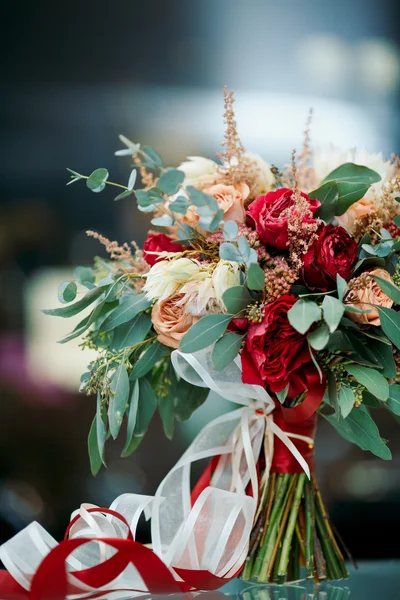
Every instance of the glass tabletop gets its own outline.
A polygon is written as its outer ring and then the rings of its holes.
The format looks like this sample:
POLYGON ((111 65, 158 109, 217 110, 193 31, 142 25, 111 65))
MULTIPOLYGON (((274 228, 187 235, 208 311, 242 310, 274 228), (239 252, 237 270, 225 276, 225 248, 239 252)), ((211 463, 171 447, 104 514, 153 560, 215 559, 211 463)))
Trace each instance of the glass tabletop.
POLYGON ((400 600, 400 561, 386 561, 384 562, 361 562, 358 569, 349 568, 351 574, 349 579, 336 582, 327 582, 316 585, 311 581, 305 581, 294 584, 283 585, 265 584, 256 584, 252 585, 239 579, 233 580, 218 591, 236 600, 400 600))

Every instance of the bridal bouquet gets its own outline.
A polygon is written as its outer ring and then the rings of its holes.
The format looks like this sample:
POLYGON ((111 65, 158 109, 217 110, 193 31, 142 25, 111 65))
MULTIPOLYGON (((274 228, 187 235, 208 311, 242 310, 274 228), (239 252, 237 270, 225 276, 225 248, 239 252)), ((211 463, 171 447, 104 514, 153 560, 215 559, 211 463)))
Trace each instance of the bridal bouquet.
MULTIPOLYGON (((314 473, 313 450, 317 416, 325 419, 346 439, 384 459, 392 457, 386 442, 381 437, 370 413, 381 407, 400 415, 400 387, 397 383, 400 342, 400 262, 400 161, 356 150, 341 152, 331 147, 315 152, 310 147, 308 122, 302 151, 281 170, 244 149, 236 130, 233 94, 225 90, 225 139, 217 161, 193 156, 177 168, 164 167, 157 151, 120 137, 125 148, 115 154, 132 157, 131 172, 127 186, 110 182, 108 171, 101 167, 88 176, 71 170, 71 183, 82 180, 95 194, 109 187, 119 187, 117 199, 136 200, 139 211, 150 214, 152 227, 141 250, 134 242, 121 245, 94 232, 87 232, 105 246, 110 259, 95 258, 94 267, 77 267, 76 280, 61 284, 58 297, 65 306, 43 311, 49 315, 67 318, 86 310, 85 317, 61 343, 80 337, 84 348, 96 349, 98 355, 82 376, 81 390, 97 398, 88 444, 93 475, 105 464, 105 442, 123 433, 126 440, 122 456, 127 456, 139 446, 155 410, 159 411, 167 437, 172 438, 175 420, 184 421, 204 402, 211 389, 242 407, 209 423, 147 502, 152 515, 152 550, 173 573, 175 579, 199 588, 213 585, 193 573, 209 573, 215 587, 240 573, 245 580, 280 583, 301 578, 302 572, 315 580, 347 578, 342 544, 330 522, 314 473), (190 463, 205 458, 210 462, 194 489, 190 492, 190 463), (76 302, 77 291, 87 289, 76 302)), ((122 495, 110 509, 97 509, 99 520, 127 519, 131 531, 140 496, 122 495)), ((82 509, 75 519, 90 523, 82 509)))

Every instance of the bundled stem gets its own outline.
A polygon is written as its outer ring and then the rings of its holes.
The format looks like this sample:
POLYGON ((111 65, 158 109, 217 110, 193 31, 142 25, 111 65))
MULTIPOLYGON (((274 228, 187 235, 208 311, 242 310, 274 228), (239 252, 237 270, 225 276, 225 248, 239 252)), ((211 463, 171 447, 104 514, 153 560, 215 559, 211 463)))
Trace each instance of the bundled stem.
POLYGON ((331 580, 347 578, 348 574, 343 557, 331 525, 315 476, 309 481, 305 474, 273 473, 270 477, 268 485, 262 492, 260 507, 251 538, 249 555, 241 577, 245 580, 254 580, 264 583, 268 582, 283 583, 287 581, 298 581, 303 576, 318 582, 325 579, 331 580), (305 566, 304 576, 301 572, 305 566))

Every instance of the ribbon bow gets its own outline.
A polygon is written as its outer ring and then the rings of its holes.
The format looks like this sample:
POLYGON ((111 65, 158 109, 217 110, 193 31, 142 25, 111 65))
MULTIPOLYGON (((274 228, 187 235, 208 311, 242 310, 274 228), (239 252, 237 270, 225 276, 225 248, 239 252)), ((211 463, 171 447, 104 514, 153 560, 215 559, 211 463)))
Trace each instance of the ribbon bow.
MULTIPOLYGON (((177 374, 190 383, 207 388, 242 407, 212 420, 198 435, 177 463, 161 482, 154 496, 127 494, 118 497, 108 510, 84 504, 74 512, 67 533, 69 538, 59 544, 37 523, 32 523, 0 547, 0 557, 12 577, 37 600, 46 596, 54 598, 61 589, 75 598, 100 597, 100 592, 126 595, 127 590, 142 593, 171 593, 193 589, 216 589, 238 574, 246 558, 250 536, 257 510, 259 489, 256 464, 263 444, 266 459, 265 484, 272 464, 275 436, 283 443, 309 477, 309 466, 290 438, 300 439, 309 444, 312 438, 283 431, 274 421, 275 402, 261 386, 242 384, 241 369, 238 359, 221 372, 212 368, 210 348, 193 354, 184 354, 177 350, 170 355, 177 374), (216 467, 208 485, 200 493, 192 505, 190 483, 191 464, 200 459, 216 459, 216 467), (151 518, 152 550, 134 541, 138 520, 142 513, 151 518), (252 495, 246 495, 246 488, 251 483, 252 495)), ((0 592, 4 591, 0 580, 0 592)))

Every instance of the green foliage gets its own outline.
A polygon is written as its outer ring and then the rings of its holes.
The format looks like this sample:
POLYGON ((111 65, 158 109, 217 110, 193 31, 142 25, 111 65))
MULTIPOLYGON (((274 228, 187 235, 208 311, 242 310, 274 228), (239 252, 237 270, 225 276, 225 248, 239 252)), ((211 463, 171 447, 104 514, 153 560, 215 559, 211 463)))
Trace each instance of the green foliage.
POLYGON ((216 314, 211 314, 203 317, 189 329, 180 342, 180 351, 185 352, 192 353, 207 347, 214 343, 222 336, 233 316, 234 315, 216 314))
POLYGON ((339 324, 344 313, 345 308, 341 301, 333 297, 327 295, 324 298, 322 303, 323 315, 325 321, 329 328, 329 331, 332 333, 336 330, 339 324))
POLYGON ((88 438, 88 451, 89 455, 91 471, 94 477, 99 471, 102 465, 102 459, 100 455, 98 445, 97 438, 96 415, 92 422, 89 433, 88 438))
POLYGON ((394 359, 393 354, 392 346, 381 342, 376 340, 371 340, 369 343, 369 348, 373 355, 377 359, 378 363, 382 368, 381 372, 383 376, 389 379, 394 379, 396 375, 396 367, 394 359))
POLYGON ((348 288, 346 280, 342 278, 338 273, 336 277, 337 287, 338 299, 343 302, 343 299, 348 288))
POLYGON ((240 349, 243 336, 237 334, 232 332, 229 332, 221 337, 215 344, 212 354, 212 359, 213 365, 216 370, 222 370, 230 364, 238 354, 240 349))
POLYGON ((176 212, 174 213, 186 214, 187 208, 188 210, 189 203, 186 197, 182 196, 178 196, 170 205, 169 207, 171 211, 176 212))
POLYGON ((385 442, 380 436, 378 428, 366 410, 363 410, 361 408, 353 408, 346 419, 340 418, 337 420, 332 416, 323 415, 335 428, 342 437, 348 441, 357 445, 364 450, 368 450, 377 456, 385 460, 391 460, 391 453, 385 442))
POLYGON ((118 435, 126 409, 129 392, 129 380, 125 364, 125 362, 121 362, 118 368, 113 375, 110 384, 111 394, 109 402, 108 413, 110 432, 114 440, 118 435))
POLYGON ((330 181, 352 183, 361 183, 370 185, 380 181, 381 179, 380 175, 367 167, 348 162, 341 165, 326 176, 323 183, 330 181))
POLYGON ((60 284, 58 292, 58 298, 61 303, 67 303, 71 302, 76 299, 77 290, 77 286, 74 281, 70 282, 67 281, 60 284))
POLYGON ((380 372, 368 367, 355 365, 346 365, 347 372, 351 375, 371 393, 377 398, 384 401, 388 399, 389 395, 389 386, 387 381, 383 375, 380 372))
POLYGON ((101 192, 105 188, 106 182, 109 176, 108 170, 104 168, 99 168, 92 172, 92 174, 87 178, 86 183, 87 187, 92 191, 96 193, 101 192))
POLYGON ((98 391, 97 395, 96 418, 96 430, 98 453, 102 462, 105 466, 104 453, 104 449, 105 443, 107 436, 107 415, 102 403, 101 399, 101 395, 98 391))
POLYGON ((95 274, 93 268, 83 266, 79 266, 75 268, 74 274, 77 282, 89 289, 93 289, 95 286, 95 274))
POLYGON ((377 307, 379 314, 382 330, 392 343, 400 350, 400 314, 393 310, 388 308, 382 307, 377 307))
POLYGON ((96 306, 89 316, 79 323, 72 333, 71 333, 61 340, 59 343, 65 343, 80 336, 88 330, 91 326, 97 322, 100 322, 117 306, 118 302, 116 301, 113 303, 107 303, 103 301, 96 306))
POLYGON ((247 285, 250 290, 263 290, 265 286, 265 276, 264 272, 260 266, 256 263, 251 263, 247 271, 247 285))
MULTIPOLYGON (((146 378, 142 378, 137 381, 139 387, 138 392, 137 409, 136 413, 135 424, 132 432, 130 426, 127 434, 126 443, 121 456, 126 457, 136 450, 143 438, 156 409, 157 403, 152 386, 146 378)), ((129 411, 130 411, 132 401, 136 402, 133 389, 129 401, 130 402, 129 411)), ((133 384, 133 388, 136 384, 136 380, 133 384)))
POLYGON ((334 219, 339 196, 339 190, 337 184, 329 182, 324 184, 317 189, 313 191, 309 195, 311 199, 316 199, 320 201, 321 205, 316 212, 316 216, 324 221, 324 222, 329 223, 334 219))
POLYGON ((313 323, 320 320, 321 316, 321 310, 318 305, 314 302, 305 298, 301 298, 288 310, 288 318, 290 323, 295 330, 302 334, 305 334, 313 323))
POLYGON ((109 331, 129 321, 142 311, 146 310, 151 306, 151 302, 146 298, 145 294, 136 294, 132 293, 128 295, 123 296, 119 304, 108 318, 103 322, 101 329, 104 332, 109 331))
POLYGON ((168 195, 173 195, 178 192, 180 187, 184 180, 185 176, 183 172, 177 169, 172 169, 172 168, 164 171, 161 175, 157 183, 158 188, 164 193, 168 195))
POLYGON ((117 351, 122 350, 127 347, 131 347, 141 342, 145 339, 151 328, 152 324, 150 315, 143 312, 137 315, 133 318, 125 323, 115 328, 111 346, 112 349, 117 351))
POLYGON ((135 363, 131 372, 130 379, 133 380, 145 376, 154 366, 168 351, 166 347, 156 340, 146 349, 140 357, 135 363))
POLYGON ((400 304, 400 289, 395 285, 389 281, 378 276, 372 275, 373 279, 377 282, 382 291, 390 298, 394 301, 395 304, 400 304))
POLYGON ((74 316, 86 308, 91 304, 97 300, 104 292, 108 290, 109 285, 105 285, 98 287, 91 290, 82 298, 74 304, 68 306, 52 309, 43 309, 42 311, 45 315, 56 316, 60 317, 67 318, 74 316))
POLYGON ((229 313, 233 314, 237 314, 243 310, 251 303, 254 301, 246 286, 235 286, 227 289, 224 293, 222 299, 229 313))
POLYGON ((386 403, 387 407, 391 410, 394 415, 400 415, 400 384, 393 384, 389 386, 389 397, 386 403))
POLYGON ((236 222, 232 220, 224 222, 223 228, 224 234, 224 239, 227 241, 233 242, 237 240, 236 239, 238 234, 238 226, 236 222))
POLYGON ((326 346, 329 340, 329 336, 330 334, 328 326, 324 323, 320 323, 316 328, 308 334, 307 338, 310 345, 314 350, 319 351, 323 350, 326 346))
POLYGON ((345 419, 349 415, 353 408, 354 402, 354 394, 353 390, 349 387, 343 387, 339 390, 338 403, 340 408, 340 412, 343 419, 345 419))

